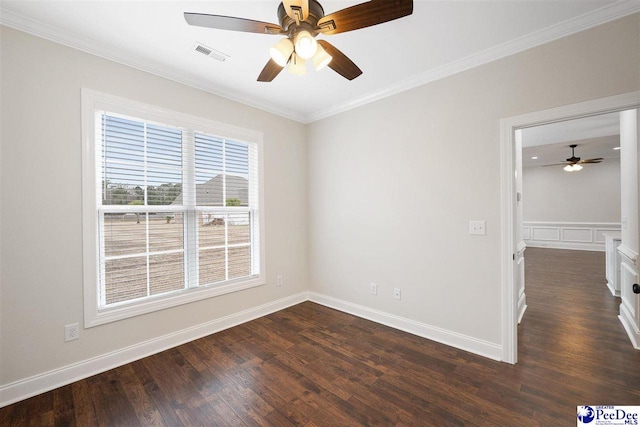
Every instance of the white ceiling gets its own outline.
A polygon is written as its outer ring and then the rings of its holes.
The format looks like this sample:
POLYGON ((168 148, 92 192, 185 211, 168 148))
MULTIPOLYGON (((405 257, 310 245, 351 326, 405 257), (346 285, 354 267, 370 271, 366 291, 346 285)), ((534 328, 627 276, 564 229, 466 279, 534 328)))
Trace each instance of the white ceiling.
MULTIPOLYGON (((283 72, 272 83, 260 83, 255 80, 269 58, 268 48, 279 40, 280 36, 235 32, 188 26, 182 16, 185 11, 233 16, 276 23, 277 0, 242 1, 158 1, 0 0, 0 23, 92 53, 306 123, 343 111, 353 107, 544 43, 640 10, 640 2, 633 0, 525 0, 414 1, 414 15, 377 26, 332 36, 321 35, 350 57, 364 71, 363 75, 350 82, 329 69, 316 73, 310 66, 307 76, 299 77, 283 72), (230 55, 227 61, 219 62, 193 51, 195 41, 230 55)), ((363 1, 321 1, 325 15, 363 1)))
POLYGON ((523 153, 523 167, 540 166, 562 162, 571 156, 570 144, 577 144, 574 154, 582 159, 596 158, 600 157, 606 160, 620 158, 620 150, 613 150, 620 145, 620 135, 619 112, 606 114, 523 129, 522 133, 523 153))

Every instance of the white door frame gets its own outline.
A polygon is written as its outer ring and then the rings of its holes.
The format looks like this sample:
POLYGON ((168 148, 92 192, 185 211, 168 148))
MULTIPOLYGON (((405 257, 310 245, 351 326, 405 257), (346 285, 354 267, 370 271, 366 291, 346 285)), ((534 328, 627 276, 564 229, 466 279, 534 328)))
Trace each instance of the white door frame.
POLYGON ((630 109, 640 108, 640 91, 628 93, 535 112, 506 118, 500 120, 501 184, 501 267, 502 299, 502 358, 504 362, 515 364, 517 359, 518 292, 514 278, 515 266, 514 254, 516 254, 515 227, 521 227, 521 224, 515 224, 515 149, 515 130, 568 120, 630 109))

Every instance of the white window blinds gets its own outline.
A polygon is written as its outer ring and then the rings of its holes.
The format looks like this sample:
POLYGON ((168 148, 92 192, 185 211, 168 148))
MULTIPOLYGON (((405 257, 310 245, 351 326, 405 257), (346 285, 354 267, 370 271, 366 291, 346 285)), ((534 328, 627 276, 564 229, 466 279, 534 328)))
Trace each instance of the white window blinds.
POLYGON ((260 272, 258 197, 258 152, 256 144, 224 138, 193 129, 161 124, 105 111, 96 111, 96 124, 99 128, 96 139, 97 181, 99 188, 97 192, 98 240, 98 307, 103 309, 183 292, 192 288, 224 285, 256 277, 260 272))

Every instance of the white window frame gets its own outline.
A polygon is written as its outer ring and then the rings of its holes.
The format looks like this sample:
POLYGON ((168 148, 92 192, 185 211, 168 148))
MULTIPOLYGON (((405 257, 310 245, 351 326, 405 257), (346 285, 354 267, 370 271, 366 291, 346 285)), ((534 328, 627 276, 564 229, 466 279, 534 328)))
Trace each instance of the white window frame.
MULTIPOLYGON (((265 261, 265 245, 263 151, 263 133, 229 125, 150 105, 102 93, 82 87, 82 167, 83 257, 84 321, 84 328, 91 327, 221 295, 266 284, 265 261), (256 248, 258 261, 258 274, 251 277, 223 283, 189 288, 167 294, 163 294, 129 302, 122 303, 112 307, 100 309, 99 274, 99 207, 100 181, 97 174, 101 167, 99 157, 96 152, 96 138, 100 130, 96 123, 96 111, 105 111, 168 125, 245 142, 256 145, 258 153, 258 208, 254 215, 258 228, 258 244, 256 248)), ((146 210, 161 210, 161 206, 147 206, 146 210)))

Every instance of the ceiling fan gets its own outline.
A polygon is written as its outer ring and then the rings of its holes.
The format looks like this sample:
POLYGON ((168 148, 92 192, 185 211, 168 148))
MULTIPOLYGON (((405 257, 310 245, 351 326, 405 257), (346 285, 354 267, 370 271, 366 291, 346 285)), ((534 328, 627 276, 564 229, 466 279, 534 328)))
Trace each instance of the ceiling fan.
POLYGON ((575 144, 568 146, 572 149, 572 154, 570 158, 567 158, 565 162, 558 163, 546 165, 544 165, 545 167, 550 166, 558 166, 565 165, 564 170, 568 172, 577 171, 581 170, 583 167, 580 165, 585 164, 594 163, 598 163, 602 162, 603 158, 596 158, 581 160, 581 158, 575 156, 575 148, 579 145, 575 144))
POLYGON ((352 80, 362 74, 361 70, 342 52, 325 40, 316 40, 317 34, 331 35, 376 25, 410 15, 413 11, 413 0, 373 0, 346 8, 325 16, 323 7, 317 0, 283 0, 278 7, 277 14, 280 25, 235 17, 185 12, 184 17, 189 25, 218 29, 286 36, 270 49, 271 58, 260 74, 257 80, 261 82, 270 82, 289 64, 288 70, 293 74, 302 75, 306 74, 306 60, 311 59, 317 71, 328 66, 348 80, 352 80))

